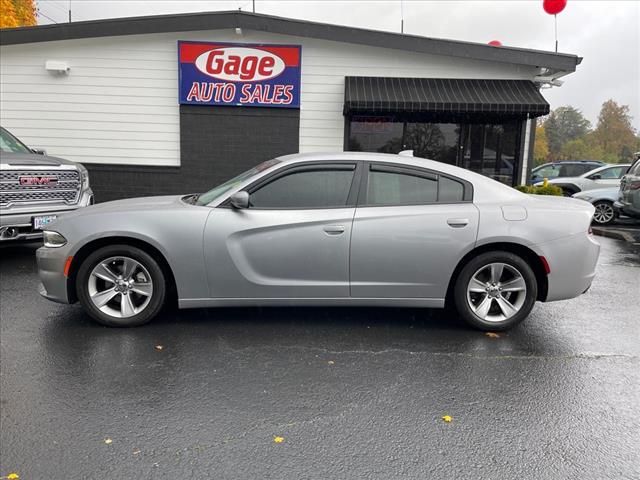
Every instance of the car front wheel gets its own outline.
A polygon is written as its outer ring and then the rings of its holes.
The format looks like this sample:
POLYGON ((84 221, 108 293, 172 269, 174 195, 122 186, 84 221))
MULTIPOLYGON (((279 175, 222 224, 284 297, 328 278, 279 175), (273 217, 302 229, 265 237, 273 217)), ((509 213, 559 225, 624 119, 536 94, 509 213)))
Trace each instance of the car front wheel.
POLYGON ((87 312, 99 323, 109 326, 131 327, 147 323, 160 311, 165 301, 166 287, 162 269, 152 257, 141 249, 127 245, 115 245, 101 248, 89 255, 80 266, 77 277, 77 292, 79 300, 87 312))
POLYGON ((513 253, 498 251, 483 253, 470 260, 462 269, 454 287, 454 299, 459 314, 469 324, 479 329, 497 331, 510 329, 525 319, 532 309, 537 297, 537 283, 534 272, 527 262, 513 253))
POLYGON ((616 217, 616 213, 613 206, 612 202, 606 201, 599 201, 594 203, 595 213, 594 211, 593 220, 595 224, 602 225, 609 225, 614 221, 616 217))

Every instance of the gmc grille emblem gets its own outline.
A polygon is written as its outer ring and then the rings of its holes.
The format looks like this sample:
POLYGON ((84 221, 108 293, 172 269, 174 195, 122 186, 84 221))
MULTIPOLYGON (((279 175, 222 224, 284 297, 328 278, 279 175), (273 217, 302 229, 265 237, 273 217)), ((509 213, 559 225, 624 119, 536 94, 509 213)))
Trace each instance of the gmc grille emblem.
POLYGON ((58 180, 58 176, 38 176, 32 175, 34 176, 20 176, 19 181, 20 185, 25 186, 52 185, 57 184, 58 180))

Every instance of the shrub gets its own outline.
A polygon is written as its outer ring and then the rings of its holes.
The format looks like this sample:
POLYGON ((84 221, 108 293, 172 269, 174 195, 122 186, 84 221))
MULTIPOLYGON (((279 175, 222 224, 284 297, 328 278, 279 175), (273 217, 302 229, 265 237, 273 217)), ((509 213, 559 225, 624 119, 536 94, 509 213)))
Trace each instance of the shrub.
POLYGON ((519 191, 524 193, 542 195, 563 196, 563 192, 562 188, 551 184, 546 184, 548 185, 536 186, 521 185, 514 187, 519 191))

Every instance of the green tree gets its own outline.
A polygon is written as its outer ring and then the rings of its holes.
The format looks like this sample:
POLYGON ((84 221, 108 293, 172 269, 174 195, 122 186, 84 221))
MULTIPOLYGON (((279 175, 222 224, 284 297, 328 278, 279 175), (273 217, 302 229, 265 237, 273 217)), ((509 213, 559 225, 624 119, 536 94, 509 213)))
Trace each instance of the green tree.
POLYGON ((534 160, 536 165, 544 164, 547 160, 549 155, 549 148, 548 143, 545 126, 541 125, 536 127, 534 147, 534 160))
POLYGON ((600 146, 594 141, 592 132, 584 137, 569 141, 562 148, 560 154, 561 159, 566 160, 601 160, 604 158, 605 154, 600 146))
POLYGON ((562 147, 568 142, 585 136, 591 130, 591 124, 578 109, 570 106, 562 106, 551 112, 544 123, 549 150, 551 159, 555 160, 560 158, 562 147))
POLYGON ((594 132, 595 141, 605 154, 605 158, 611 161, 618 162, 629 161, 633 158, 633 154, 638 144, 635 130, 632 125, 632 119, 627 105, 619 105, 615 101, 610 99, 603 103, 598 119, 597 127, 594 132))

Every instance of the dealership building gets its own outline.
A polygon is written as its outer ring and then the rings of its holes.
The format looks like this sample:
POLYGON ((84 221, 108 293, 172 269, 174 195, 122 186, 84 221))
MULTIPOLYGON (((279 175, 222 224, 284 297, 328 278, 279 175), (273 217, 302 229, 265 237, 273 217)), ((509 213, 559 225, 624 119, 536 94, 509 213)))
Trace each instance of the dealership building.
POLYGON ((476 171, 512 186, 524 182, 531 167, 536 118, 550 112, 540 89, 561 83, 557 79, 575 71, 582 58, 573 55, 431 38, 296 20, 238 11, 172 15, 80 22, 3 30, 0 34, 0 124, 30 146, 45 149, 50 154, 86 164, 98 201, 141 195, 197 192, 206 190, 268 158, 296 152, 343 151, 397 152, 412 149, 415 156, 429 158, 476 171))

